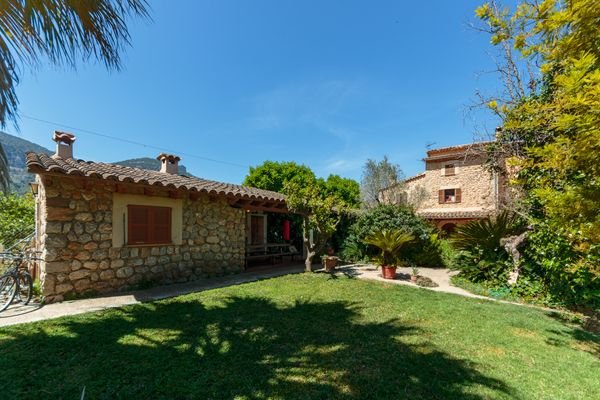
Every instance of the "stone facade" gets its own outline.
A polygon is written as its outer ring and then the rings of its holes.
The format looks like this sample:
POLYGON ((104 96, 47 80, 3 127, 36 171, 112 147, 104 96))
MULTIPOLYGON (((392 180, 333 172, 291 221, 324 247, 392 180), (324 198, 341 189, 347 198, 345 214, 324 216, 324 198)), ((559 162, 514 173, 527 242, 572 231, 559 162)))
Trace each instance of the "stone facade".
POLYGON ((94 178, 83 178, 55 175, 39 175, 38 179, 40 186, 38 198, 39 230, 39 243, 44 261, 41 270, 42 293, 47 301, 59 301, 67 297, 127 289, 146 284, 162 284, 182 282, 240 272, 244 265, 245 241, 245 212, 241 209, 231 207, 225 198, 206 194, 198 194, 192 197, 186 191, 176 191, 159 188, 150 190, 142 185, 117 183, 94 178), (181 242, 172 245, 116 246, 113 242, 113 234, 118 227, 114 226, 113 210, 114 198, 116 192, 160 199, 164 202, 179 200, 182 204, 181 221, 177 225, 181 232, 181 242))
POLYGON ((380 200, 385 203, 402 203, 412 205, 418 214, 432 221, 439 227, 455 225, 492 214, 506 201, 506 186, 505 179, 498 174, 490 173, 485 166, 486 157, 479 144, 472 146, 459 146, 429 151, 425 163, 425 172, 408 179, 401 183, 383 190, 380 194, 380 200), (443 192, 447 189, 456 191, 455 201, 443 202, 443 192))

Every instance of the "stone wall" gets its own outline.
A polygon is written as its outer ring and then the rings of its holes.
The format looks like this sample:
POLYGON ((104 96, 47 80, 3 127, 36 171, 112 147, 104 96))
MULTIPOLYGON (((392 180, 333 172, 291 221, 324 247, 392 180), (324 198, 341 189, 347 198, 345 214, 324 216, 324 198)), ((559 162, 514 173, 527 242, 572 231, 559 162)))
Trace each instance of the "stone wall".
POLYGON ((77 178, 54 176, 42 176, 38 199, 41 223, 39 232, 44 261, 41 275, 42 293, 47 301, 59 301, 67 297, 127 289, 142 285, 182 282, 239 272, 243 269, 245 246, 245 214, 243 210, 232 208, 224 199, 199 196, 190 199, 187 193, 175 193, 154 188, 150 191, 139 185, 126 185, 89 178, 77 178), (182 240, 180 245, 140 246, 113 247, 113 194, 117 192, 140 195, 151 192, 151 196, 163 198, 179 197, 183 199, 182 226, 182 240))
POLYGON ((425 177, 408 183, 409 197, 418 190, 422 190, 426 195, 417 207, 417 211, 427 211, 464 210, 493 210, 495 206, 495 199, 493 177, 483 166, 483 159, 479 157, 470 157, 466 159, 459 159, 454 161, 426 162, 426 168, 425 177), (440 204, 438 200, 438 191, 444 189, 456 189, 461 188, 461 203, 440 204), (453 162, 456 166, 456 175, 448 176, 443 175, 443 166, 453 162))
MULTIPOLYGON (((483 157, 472 156, 466 159, 461 158, 451 161, 427 161, 425 174, 410 180, 403 185, 398 185, 382 191, 379 198, 385 203, 392 203, 407 202, 415 207, 418 212, 463 211, 490 211, 495 209, 496 199, 494 178, 483 166, 483 157), (444 189, 461 189, 461 203, 439 203, 438 192, 444 189), (443 173, 444 164, 454 163, 456 171, 455 175, 447 176, 443 173)), ((503 193, 506 189, 505 179, 501 178, 498 181, 501 202, 506 197, 503 193)))

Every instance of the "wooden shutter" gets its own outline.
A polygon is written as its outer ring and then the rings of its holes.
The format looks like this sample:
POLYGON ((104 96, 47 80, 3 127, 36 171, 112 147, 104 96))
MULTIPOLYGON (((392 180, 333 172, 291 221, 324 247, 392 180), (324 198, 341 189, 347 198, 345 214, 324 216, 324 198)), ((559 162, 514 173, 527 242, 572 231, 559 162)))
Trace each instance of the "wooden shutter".
POLYGON ((128 244, 132 245, 139 244, 162 244, 171 243, 171 208, 167 207, 141 206, 139 205, 128 205, 128 244))
POLYGON ((461 201, 461 190, 462 189, 458 188, 456 189, 455 190, 455 203, 460 203, 461 201))
POLYGON ((438 193, 438 198, 439 204, 441 204, 445 203, 444 190, 439 190, 438 193))
POLYGON ((149 216, 149 207, 130 205, 128 207, 128 244, 144 244, 149 241, 148 228, 150 219, 149 216))
POLYGON ((171 240, 171 209, 166 207, 151 207, 152 213, 150 232, 151 237, 150 240, 153 243, 169 243, 171 240))

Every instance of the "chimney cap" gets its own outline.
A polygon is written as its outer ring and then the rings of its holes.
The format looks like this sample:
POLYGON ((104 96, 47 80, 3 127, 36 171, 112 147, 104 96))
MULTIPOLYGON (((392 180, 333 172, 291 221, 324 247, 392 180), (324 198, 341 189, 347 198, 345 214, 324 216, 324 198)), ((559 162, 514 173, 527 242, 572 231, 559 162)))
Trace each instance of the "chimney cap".
POLYGON ((76 136, 70 133, 58 131, 55 131, 53 136, 53 140, 58 143, 72 144, 76 140, 76 136))
POLYGON ((157 159, 161 161, 165 160, 165 159, 170 162, 173 163, 180 161, 182 159, 178 156, 174 155, 165 153, 162 153, 158 155, 157 159))

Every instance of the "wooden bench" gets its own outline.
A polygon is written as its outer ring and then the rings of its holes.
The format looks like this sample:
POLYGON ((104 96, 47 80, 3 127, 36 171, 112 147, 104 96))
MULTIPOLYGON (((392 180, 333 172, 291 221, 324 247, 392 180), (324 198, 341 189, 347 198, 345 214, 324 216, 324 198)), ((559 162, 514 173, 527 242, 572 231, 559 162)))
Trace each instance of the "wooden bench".
POLYGON ((293 245, 287 244, 260 244, 258 245, 248 245, 246 248, 245 260, 246 268, 249 261, 256 260, 263 260, 268 261, 273 265, 277 261, 282 261, 284 257, 290 256, 292 262, 296 256, 301 254, 293 245))

